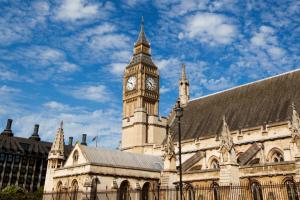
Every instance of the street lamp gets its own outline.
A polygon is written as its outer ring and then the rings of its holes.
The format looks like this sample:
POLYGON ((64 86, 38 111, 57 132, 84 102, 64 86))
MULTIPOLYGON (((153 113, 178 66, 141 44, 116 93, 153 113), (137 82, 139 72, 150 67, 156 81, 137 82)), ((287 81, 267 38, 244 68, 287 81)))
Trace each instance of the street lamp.
POLYGON ((182 169, 181 152, 181 122, 180 120, 183 115, 183 109, 180 105, 180 101, 178 99, 175 109, 176 115, 178 126, 178 135, 179 151, 179 178, 180 178, 179 182, 180 196, 180 200, 184 199, 183 198, 182 193, 183 195, 182 186, 182 169))

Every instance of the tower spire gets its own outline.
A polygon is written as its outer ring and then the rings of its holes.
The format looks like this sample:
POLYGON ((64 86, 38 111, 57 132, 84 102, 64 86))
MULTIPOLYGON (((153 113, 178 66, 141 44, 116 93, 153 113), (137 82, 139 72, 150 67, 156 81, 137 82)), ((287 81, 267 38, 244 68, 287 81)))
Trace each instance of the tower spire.
POLYGON ((63 121, 60 122, 60 127, 58 129, 56 133, 55 139, 52 145, 49 155, 48 159, 53 158, 61 160, 64 160, 64 136, 63 125, 63 121))
POLYGON ((187 80, 186 73, 186 68, 185 64, 182 64, 181 71, 181 79, 179 81, 179 97, 180 103, 183 107, 187 105, 189 101, 190 96, 189 93, 189 81, 187 80))
POLYGON ((141 44, 145 45, 146 46, 150 47, 150 45, 146 37, 146 35, 144 29, 144 18, 142 15, 141 20, 141 26, 139 35, 137 40, 135 44, 135 46, 137 46, 141 44))

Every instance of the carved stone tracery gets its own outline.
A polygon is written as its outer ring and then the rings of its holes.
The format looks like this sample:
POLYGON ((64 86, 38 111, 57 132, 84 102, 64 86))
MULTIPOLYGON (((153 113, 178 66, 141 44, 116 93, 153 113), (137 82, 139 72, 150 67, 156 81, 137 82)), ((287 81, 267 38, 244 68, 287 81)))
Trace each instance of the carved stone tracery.
POLYGON ((221 154, 221 162, 224 163, 237 163, 237 158, 236 153, 234 147, 233 139, 230 133, 230 131, 224 115, 223 120, 223 124, 222 131, 220 137, 220 146, 219 150, 221 154))

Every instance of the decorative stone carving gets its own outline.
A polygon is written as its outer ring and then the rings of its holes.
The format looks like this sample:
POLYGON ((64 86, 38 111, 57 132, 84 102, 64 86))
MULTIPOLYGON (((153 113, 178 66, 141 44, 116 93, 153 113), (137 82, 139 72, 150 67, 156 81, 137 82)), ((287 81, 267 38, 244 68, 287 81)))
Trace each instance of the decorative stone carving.
POLYGON ((85 178, 84 187, 92 187, 92 178, 89 176, 88 176, 85 178))
POLYGON ((291 120, 289 126, 290 124, 289 130, 290 128, 292 138, 292 142, 296 143, 296 144, 299 150, 300 148, 300 122, 299 115, 296 110, 294 103, 292 103, 292 115, 291 120))
POLYGON ((169 133, 167 136, 167 141, 164 151, 165 151, 164 155, 165 159, 167 157, 169 159, 170 159, 175 156, 175 150, 173 142, 173 137, 172 133, 169 133))
POLYGON ((173 141, 173 134, 169 132, 167 136, 167 140, 166 145, 164 149, 164 156, 163 154, 164 162, 164 170, 167 171, 176 171, 176 160, 175 149, 173 141))
POLYGON ((230 133, 230 131, 224 115, 223 120, 223 124, 222 131, 220 137, 220 146, 219 150, 221 154, 221 162, 224 163, 237 163, 236 153, 234 147, 233 139, 230 133))

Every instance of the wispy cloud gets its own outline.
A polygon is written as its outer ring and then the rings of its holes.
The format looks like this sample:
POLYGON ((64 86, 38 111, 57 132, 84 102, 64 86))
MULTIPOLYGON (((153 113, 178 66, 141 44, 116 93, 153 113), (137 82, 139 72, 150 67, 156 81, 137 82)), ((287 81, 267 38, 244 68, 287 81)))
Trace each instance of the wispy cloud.
POLYGON ((15 88, 10 87, 6 85, 2 85, 1 87, 0 85, 0 93, 1 95, 5 95, 9 93, 13 93, 20 92, 20 90, 15 88))
MULTIPOLYGON (((19 66, 24 68, 28 70, 32 80, 46 80, 50 79, 54 80, 58 78, 61 78, 68 74, 80 71, 80 67, 77 65, 68 61, 66 56, 63 51, 46 46, 30 46, 26 48, 18 48, 13 52, 5 51, 1 51, 0 54, 3 60, 11 61, 18 63, 19 66)), ((16 72, 6 69, 5 73, 1 75, 2 79, 7 79, 12 80, 18 76, 16 72)))
POLYGON ((65 104, 60 103, 55 101, 49 101, 51 102, 47 102, 43 104, 46 108, 57 110, 64 110, 68 108, 69 108, 69 106, 65 104))
POLYGON ((112 99, 112 95, 108 90, 105 85, 98 84, 95 84, 91 85, 86 85, 74 87, 68 87, 63 89, 62 92, 75 98, 80 99, 93 101, 102 103, 110 101, 112 99))

